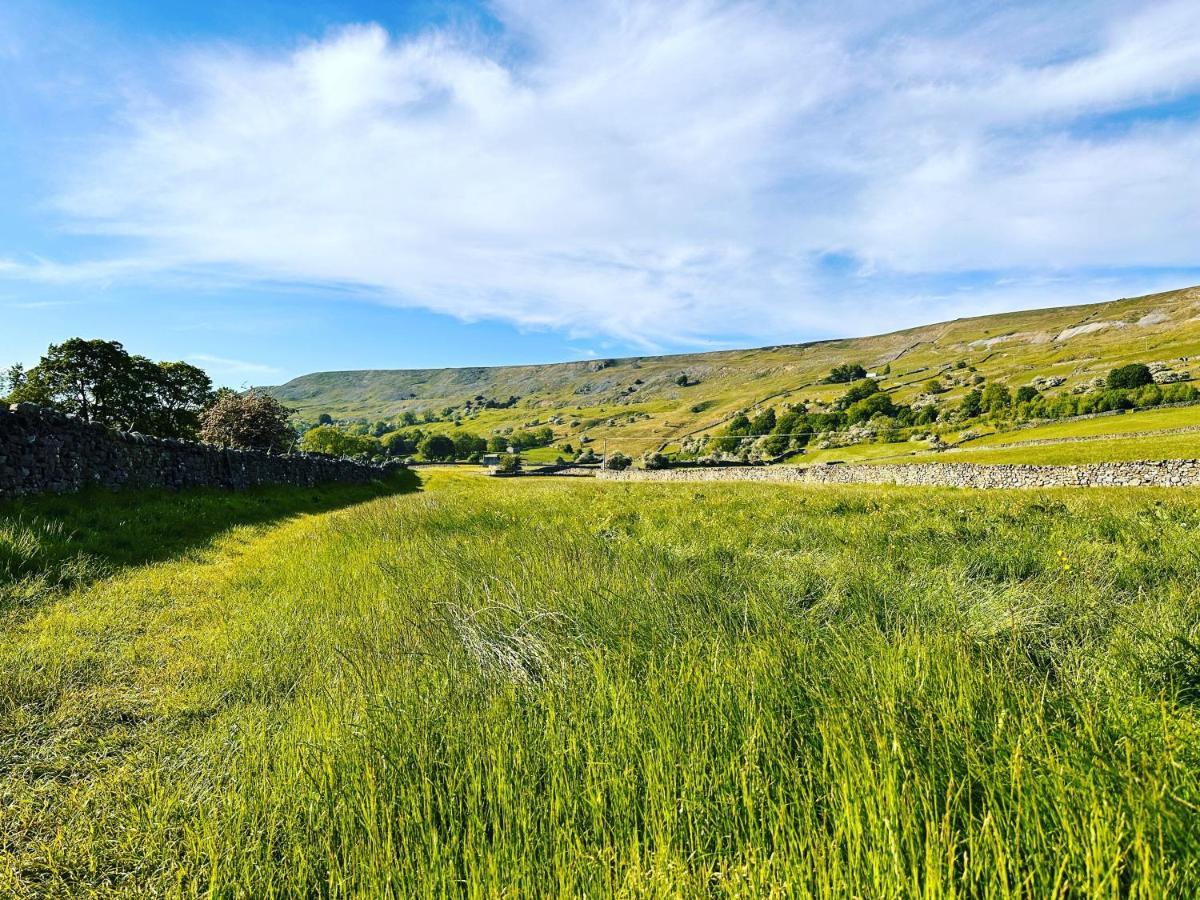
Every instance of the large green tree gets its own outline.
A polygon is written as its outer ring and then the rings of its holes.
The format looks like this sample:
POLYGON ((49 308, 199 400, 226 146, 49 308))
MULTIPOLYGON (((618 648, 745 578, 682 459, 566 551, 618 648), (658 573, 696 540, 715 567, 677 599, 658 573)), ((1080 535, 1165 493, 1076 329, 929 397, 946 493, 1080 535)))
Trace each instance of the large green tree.
POLYGON ((201 369, 183 362, 155 362, 145 357, 130 355, 119 342, 73 338, 51 345, 35 367, 25 372, 19 365, 10 368, 6 377, 9 402, 31 402, 45 405, 86 420, 128 430, 138 430, 162 436, 195 437, 200 412, 212 397, 212 382, 201 369))

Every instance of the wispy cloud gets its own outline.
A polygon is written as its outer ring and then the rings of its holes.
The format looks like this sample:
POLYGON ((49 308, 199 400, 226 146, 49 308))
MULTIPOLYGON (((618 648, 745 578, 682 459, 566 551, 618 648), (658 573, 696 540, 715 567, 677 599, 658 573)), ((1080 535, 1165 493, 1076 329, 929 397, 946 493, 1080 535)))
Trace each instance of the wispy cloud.
POLYGON ((90 148, 58 200, 76 228, 137 240, 135 257, 78 266, 8 264, 8 273, 49 280, 187 268, 246 278, 351 285, 384 302, 424 307, 470 320, 485 318, 633 340, 700 343, 713 336, 867 330, 922 318, 946 300, 955 273, 992 273, 995 283, 974 302, 1019 302, 1049 272, 1104 268, 1124 293, 1123 269, 1195 267, 1200 215, 1200 6, 1193 1, 933 6, 920 2, 819 4, 663 2, 565 4, 548 0, 499 0, 499 37, 452 29, 395 39, 373 24, 348 27, 283 54, 226 48, 197 50, 178 65, 176 83, 158 88, 129 109, 103 148, 90 148), (824 263, 832 253, 853 263, 834 275, 824 263))
POLYGON ((187 356, 186 360, 202 367, 212 375, 218 376, 224 380, 234 380, 241 378, 275 377, 281 374, 282 370, 276 367, 260 363, 228 358, 204 353, 197 353, 187 356))

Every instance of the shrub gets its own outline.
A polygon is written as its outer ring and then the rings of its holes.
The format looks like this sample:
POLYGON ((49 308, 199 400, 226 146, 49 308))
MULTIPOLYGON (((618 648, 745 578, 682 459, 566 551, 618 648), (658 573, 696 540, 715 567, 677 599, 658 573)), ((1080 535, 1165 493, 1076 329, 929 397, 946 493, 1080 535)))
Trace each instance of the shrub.
POLYGON ((496 471, 507 474, 518 473, 521 469, 521 464, 520 457, 515 454, 503 454, 500 458, 496 471))
POLYGON ((614 452, 606 456, 602 463, 602 468, 609 470, 621 471, 628 468, 632 461, 629 457, 619 452, 614 452))
POLYGON ((1111 389, 1135 389, 1153 383, 1153 377, 1148 367, 1140 363, 1132 363, 1110 370, 1106 380, 1106 386, 1111 389))
POLYGON ((1040 396, 1039 390, 1031 385, 1026 385, 1018 388, 1015 394, 1015 400, 1019 403, 1025 403, 1033 401, 1040 396))
POLYGON ((643 455, 642 462, 642 467, 647 470, 660 470, 670 468, 670 460, 666 455, 656 452, 649 452, 643 455))
POLYGON ((290 410, 274 397, 259 391, 252 390, 244 393, 225 392, 201 417, 200 438, 204 441, 226 447, 275 451, 288 450, 296 438, 288 423, 290 410))
POLYGON ((575 462, 579 464, 593 464, 598 461, 598 457, 591 448, 585 448, 575 457, 575 462))

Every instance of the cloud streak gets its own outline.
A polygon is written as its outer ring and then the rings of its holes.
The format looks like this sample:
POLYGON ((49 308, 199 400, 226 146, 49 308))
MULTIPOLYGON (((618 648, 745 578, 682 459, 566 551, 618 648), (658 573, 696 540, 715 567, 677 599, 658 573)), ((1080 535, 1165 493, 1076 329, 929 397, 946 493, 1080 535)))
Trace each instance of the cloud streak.
MULTIPOLYGON (((936 305, 957 272, 1036 282, 1057 271, 1195 267, 1195 234, 1200 233, 1200 102, 1200 8, 1193 2, 1073 4, 1071 10, 1014 4, 950 13, 922 4, 843 4, 837 17, 824 4, 661 2, 579 4, 505 0, 494 5, 499 36, 452 29, 394 38, 374 24, 349 26, 284 53, 225 48, 195 50, 177 64, 175 81, 146 93, 65 183, 57 204, 78 230, 135 239, 136 259, 82 264, 81 277, 185 268, 243 277, 358 286, 368 297, 455 315, 644 342, 693 343, 719 336, 869 330, 922 317, 913 307, 936 305), (833 273, 829 257, 850 261, 833 273)), ((10 264, 8 274, 66 280, 72 266, 10 264)))

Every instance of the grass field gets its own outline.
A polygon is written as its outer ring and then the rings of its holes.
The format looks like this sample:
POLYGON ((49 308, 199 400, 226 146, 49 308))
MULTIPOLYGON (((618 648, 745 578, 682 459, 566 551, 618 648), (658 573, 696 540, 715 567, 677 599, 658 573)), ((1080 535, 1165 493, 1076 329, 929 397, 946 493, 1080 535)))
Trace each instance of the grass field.
POLYGON ((431 896, 799 896, 930 897, 1195 896, 1200 890, 1200 507, 1192 490, 1021 492, 496 480, 430 470, 422 486, 243 495, 235 501, 209 495, 145 499, 155 524, 142 524, 138 498, 43 501, 0 508, 5 596, 0 653, 0 895, 431 896))

